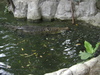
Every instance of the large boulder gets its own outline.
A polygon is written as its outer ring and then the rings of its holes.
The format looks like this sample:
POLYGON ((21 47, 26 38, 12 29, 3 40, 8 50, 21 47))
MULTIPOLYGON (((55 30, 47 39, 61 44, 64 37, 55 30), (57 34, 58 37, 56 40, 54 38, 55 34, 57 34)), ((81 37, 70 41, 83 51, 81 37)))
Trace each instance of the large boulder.
POLYGON ((96 4, 96 0, 86 0, 84 1, 79 3, 79 5, 76 5, 75 10, 76 12, 75 13, 76 17, 83 18, 87 18, 93 16, 97 13, 97 10, 95 4, 96 4))
POLYGON ((39 7, 38 3, 39 5, 39 0, 32 0, 28 2, 27 17, 27 19, 30 20, 37 20, 41 19, 41 15, 40 12, 39 7))
POLYGON ((70 19, 72 15, 71 10, 71 2, 68 0, 60 0, 59 4, 57 8, 56 15, 55 13, 55 18, 63 20, 70 19))
POLYGON ((15 11, 13 11, 14 17, 19 18, 26 18, 27 16, 27 2, 24 0, 15 0, 14 2, 13 0, 15 7, 15 11))
POLYGON ((96 14, 96 15, 89 18, 87 19, 89 20, 84 20, 88 23, 90 23, 96 26, 100 26, 100 12, 96 14))
POLYGON ((96 5, 97 1, 95 0, 84 0, 82 3, 81 1, 79 5, 76 5, 75 9, 76 13, 75 11, 75 17, 79 20, 83 20, 88 23, 90 23, 96 26, 100 26, 100 13, 97 9, 96 5))
POLYGON ((41 12, 42 18, 45 20, 52 20, 54 17, 56 11, 57 5, 57 4, 56 0, 47 0, 49 1, 45 1, 40 4, 41 12))

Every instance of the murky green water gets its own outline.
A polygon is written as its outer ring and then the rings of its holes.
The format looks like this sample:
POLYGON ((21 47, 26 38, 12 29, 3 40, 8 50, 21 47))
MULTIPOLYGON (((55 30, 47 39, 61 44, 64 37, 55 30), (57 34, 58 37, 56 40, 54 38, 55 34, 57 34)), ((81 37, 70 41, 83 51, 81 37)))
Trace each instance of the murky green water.
POLYGON ((26 75, 30 74, 35 75, 42 75, 45 73, 50 72, 63 68, 69 67, 74 64, 79 63, 77 62, 81 61, 79 57, 78 56, 80 50, 84 50, 83 43, 86 40, 90 42, 90 43, 94 45, 98 42, 100 42, 100 28, 98 27, 94 27, 82 22, 77 22, 78 26, 74 25, 71 25, 70 21, 66 22, 56 22, 58 21, 52 22, 32 23, 29 23, 25 21, 19 21, 13 18, 12 14, 4 14, 3 11, 3 7, 0 8, 2 8, 0 12, 0 75, 26 75), (23 36, 19 36, 15 33, 8 30, 2 26, 4 24, 21 25, 26 25, 26 24, 30 25, 34 25, 51 26, 60 26, 62 27, 67 26, 71 29, 70 30, 63 34, 47 35, 41 35, 23 36))

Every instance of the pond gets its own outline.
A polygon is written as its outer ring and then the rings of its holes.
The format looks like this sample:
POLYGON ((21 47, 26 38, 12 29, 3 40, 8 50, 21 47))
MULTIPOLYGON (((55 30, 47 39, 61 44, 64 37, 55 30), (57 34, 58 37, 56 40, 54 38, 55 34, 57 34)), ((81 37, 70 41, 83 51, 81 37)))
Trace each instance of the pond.
POLYGON ((0 75, 42 75, 45 73, 50 72, 63 68, 69 67, 77 63, 82 61, 79 57, 78 55, 80 50, 85 50, 84 46, 83 44, 85 40, 89 41, 94 47, 97 42, 100 42, 100 28, 98 27, 90 26, 92 25, 82 22, 76 22, 77 24, 72 26, 71 21, 66 21, 62 22, 58 21, 49 22, 31 23, 28 22, 23 20, 19 20, 15 19, 11 13, 4 14, 4 5, 3 7, 1 3, 0 8, 1 8, 0 11, 0 75), (27 36, 29 35, 22 36, 17 35, 17 33, 10 31, 2 26, 3 24, 20 25, 31 25, 46 26, 50 26, 63 27, 68 26, 69 28, 69 30, 62 34, 57 34, 39 35, 35 35, 27 36))

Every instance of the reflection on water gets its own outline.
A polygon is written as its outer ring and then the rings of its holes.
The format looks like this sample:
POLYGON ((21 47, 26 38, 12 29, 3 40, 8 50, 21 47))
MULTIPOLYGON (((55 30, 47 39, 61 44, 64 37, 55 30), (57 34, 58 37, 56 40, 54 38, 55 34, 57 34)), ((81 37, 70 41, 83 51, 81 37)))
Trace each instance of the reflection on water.
POLYGON ((2 53, 1 52, 0 57, 5 57, 6 55, 2 53))
POLYGON ((0 75, 15 75, 12 73, 10 73, 4 70, 5 69, 0 69, 0 75))

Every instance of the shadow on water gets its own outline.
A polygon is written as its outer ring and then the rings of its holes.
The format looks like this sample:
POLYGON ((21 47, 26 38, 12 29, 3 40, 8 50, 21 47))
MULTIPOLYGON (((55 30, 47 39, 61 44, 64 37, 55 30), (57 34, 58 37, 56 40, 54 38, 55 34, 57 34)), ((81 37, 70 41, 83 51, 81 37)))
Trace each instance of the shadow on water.
POLYGON ((0 25, 0 75, 30 75, 28 74, 37 75, 42 75, 45 73, 50 72, 63 68, 69 67, 81 61, 79 57, 78 56, 80 50, 84 50, 83 43, 85 40, 89 41, 93 46, 98 42, 100 42, 100 29, 99 27, 95 27, 83 22, 77 22, 77 25, 73 25, 69 24, 71 23, 70 21, 66 22, 52 22, 34 23, 30 23, 23 21, 18 21, 12 17, 11 16, 13 15, 9 14, 3 15, 2 16, 3 12, 0 12, 1 13, 0 16, 0 22, 3 24, 7 24, 20 25, 24 25, 26 24, 31 25, 52 26, 60 26, 62 27, 67 26, 71 29, 63 34, 58 34, 40 35, 35 35, 27 36, 29 35, 23 36, 20 35, 20 36, 13 32, 8 30, 0 25), (10 21, 9 19, 10 17, 10 21))

